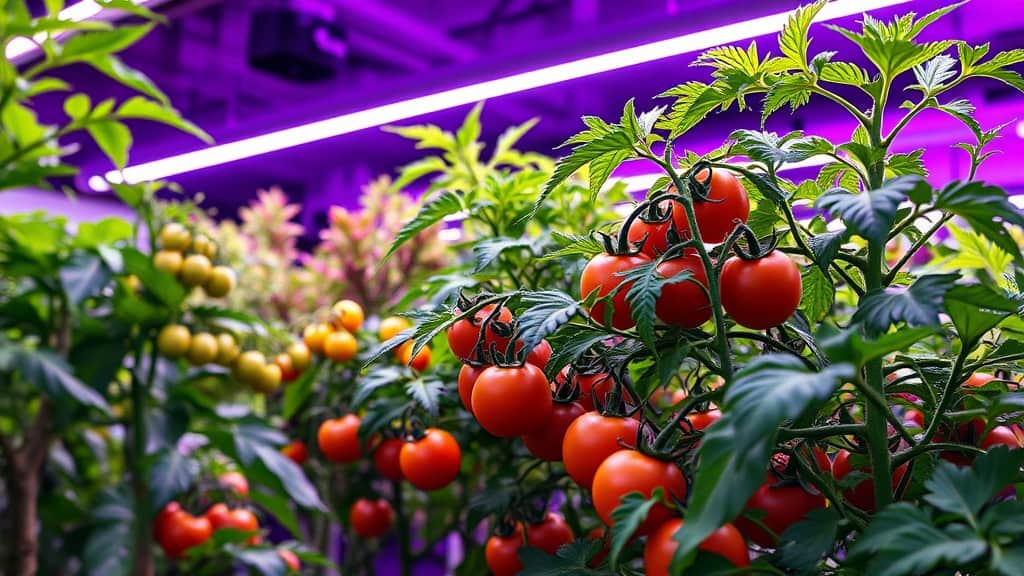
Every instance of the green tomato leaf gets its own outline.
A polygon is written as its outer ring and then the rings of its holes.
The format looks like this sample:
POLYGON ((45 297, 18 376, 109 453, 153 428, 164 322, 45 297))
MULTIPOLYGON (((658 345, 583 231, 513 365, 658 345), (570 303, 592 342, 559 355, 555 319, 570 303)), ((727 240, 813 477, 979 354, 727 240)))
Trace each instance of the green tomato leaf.
POLYGON ((609 559, 612 569, 616 569, 620 563, 622 551, 632 538, 635 532, 647 517, 654 505, 662 501, 662 490, 658 487, 651 499, 638 492, 632 492, 622 496, 619 504, 612 513, 612 522, 609 559))
POLYGON ((1009 200, 1006 193, 1000 188, 977 181, 954 181, 935 194, 935 208, 952 213, 966 220, 975 231, 979 232, 1013 257, 1019 263, 1024 262, 1019 247, 1006 228, 1006 224, 1024 228, 1024 216, 1009 200))
POLYGON ((296 504, 305 508, 319 510, 326 510, 318 495, 317 490, 305 475, 300 467, 272 446, 265 444, 255 446, 256 455, 261 463, 278 479, 285 490, 296 504))
POLYGON ((505 251, 515 250, 516 252, 520 252, 525 249, 531 252, 533 245, 533 241, 528 238, 519 238, 498 237, 483 239, 473 245, 473 252, 475 263, 473 274, 478 273, 484 270, 500 257, 505 251))
POLYGON ((289 420, 302 409, 312 395, 317 381, 317 377, 324 363, 317 362, 308 368, 299 376, 297 380, 286 386, 283 396, 282 416, 285 420, 289 420))
MULTIPOLYGON (((24 381, 37 387, 52 398, 70 397, 82 404, 96 408, 106 413, 110 412, 110 407, 101 395, 74 376, 66 362, 50 350, 24 348, 18 345, 10 345, 14 369, 24 381)), ((0 340, 0 350, 7 346, 0 340)))
POLYGON ((700 463, 691 489, 687 520, 674 538, 680 544, 674 562, 681 562, 680 568, 686 568, 684 561, 711 532, 740 514, 747 501, 762 482, 774 448, 778 428, 784 421, 793 419, 827 400, 841 383, 854 377, 854 367, 845 363, 832 364, 819 372, 811 372, 799 359, 787 354, 769 354, 757 358, 737 373, 733 382, 728 385, 722 409, 723 417, 707 429, 698 452, 700 463))
POLYGON ((810 511, 803 520, 792 525, 784 531, 780 537, 780 544, 775 553, 780 566, 801 575, 817 574, 817 564, 825 554, 831 551, 835 543, 840 517, 834 506, 810 511))
POLYGON ((207 133, 194 124, 184 119, 177 110, 161 102, 153 101, 141 96, 136 96, 125 101, 116 109, 116 116, 121 119, 143 119, 162 123, 193 135, 208 144, 212 144, 213 140, 207 133))
POLYGON ((284 561, 278 553, 276 549, 258 550, 250 550, 242 548, 230 547, 231 554, 237 560, 249 568, 256 571, 263 576, 286 576, 289 570, 284 561))
POLYGON ((914 344, 929 336, 933 335, 938 331, 936 326, 924 326, 915 328, 905 328, 884 334, 876 339, 865 341, 859 328, 851 328, 843 330, 821 342, 822 347, 827 351, 828 358, 833 362, 846 362, 859 367, 866 364, 872 360, 883 357, 891 353, 905 350, 914 344))
POLYGON ((587 563, 601 551, 601 541, 583 538, 564 545, 559 548, 553 557, 532 546, 524 546, 520 548, 518 554, 523 566, 523 570, 517 573, 521 576, 586 576, 594 572, 587 563))
POLYGON ((845 229, 832 232, 826 232, 812 236, 808 240, 808 244, 814 256, 815 262, 821 270, 827 274, 828 270, 843 244, 849 240, 849 234, 848 230, 845 229))
POLYGON ((112 120, 105 120, 97 122, 92 122, 87 125, 87 131, 106 156, 114 163, 117 168, 123 169, 127 163, 129 150, 132 144, 132 136, 130 130, 122 123, 112 120))
POLYGON ((298 520, 289 500, 285 497, 254 489, 250 490, 249 497, 252 502, 267 511, 290 532, 293 537, 298 538, 302 538, 302 533, 300 529, 298 520))
POLYGON ((812 266, 802 269, 802 290, 800 308, 811 322, 817 322, 823 319, 832 308, 835 300, 835 287, 830 277, 818 266, 812 266))
POLYGON ((69 302, 72 306, 77 307, 87 299, 98 295, 111 281, 112 275, 100 256, 94 253, 77 252, 72 257, 60 270, 60 281, 69 302))
POLYGON ((64 44, 58 60, 63 63, 87 61, 93 57, 119 52, 138 42, 152 30, 153 24, 134 25, 122 26, 105 30, 89 31, 70 37, 64 44))
POLYGON ((149 469, 148 474, 150 486, 150 506, 152 512, 159 510, 172 499, 188 490, 199 473, 199 467, 196 461, 175 449, 171 448, 164 450, 157 454, 149 469))
POLYGON ((121 249, 124 262, 124 272, 136 276, 144 287, 169 308, 176 308, 184 300, 186 293, 184 289, 174 276, 156 268, 149 257, 132 247, 126 247, 121 249))
POLYGON ((810 26, 816 16, 827 3, 825 0, 819 0, 813 3, 802 6, 792 12, 778 37, 778 43, 781 53, 786 57, 788 66, 798 69, 806 70, 808 50, 811 41, 808 34, 810 26))
POLYGON ((928 186, 926 182, 918 176, 902 176, 887 181, 880 189, 857 193, 839 188, 830 190, 821 196, 815 204, 817 208, 835 215, 842 219, 850 230, 866 239, 876 242, 884 242, 890 231, 900 203, 907 198, 908 194, 920 187, 928 186))
POLYGON ((891 325, 904 323, 908 326, 938 326, 940 322, 939 314, 943 312, 944 298, 959 277, 958 274, 922 275, 910 287, 893 286, 868 293, 861 300, 860 305, 853 317, 854 323, 862 323, 876 334, 886 332, 891 325))
POLYGON ((111 489, 100 493, 92 512, 93 524, 89 531, 82 557, 84 573, 90 576, 128 576, 131 572, 132 559, 133 525, 134 514, 131 508, 130 500, 125 485, 120 485, 117 490, 111 489))
POLYGON ((444 385, 441 381, 434 379, 429 379, 417 378, 405 384, 406 393, 420 405, 425 410, 434 417, 438 416, 440 408, 440 398, 445 389, 444 385))
POLYGON ((520 313, 517 325, 519 339, 523 344, 523 352, 528 354, 544 339, 558 330, 583 311, 577 302, 570 296, 564 293, 556 291, 540 291, 538 292, 524 292, 520 299, 521 304, 527 307, 525 311, 520 313))
POLYGON ((95 54, 84 61, 98 71, 125 86, 140 93, 144 94, 165 105, 170 106, 170 100, 145 74, 128 66, 117 57, 111 54, 101 55, 95 54))
POLYGON ((924 486, 929 491, 924 497, 925 501, 942 511, 973 521, 978 512, 994 497, 1017 477, 1019 469, 1024 463, 1024 451, 1009 449, 1003 446, 997 446, 985 454, 978 456, 971 468, 959 468, 948 462, 940 462, 934 473, 924 486))
POLYGON ((945 296, 945 308, 963 342, 976 342, 986 333, 1018 310, 1018 304, 1004 294, 981 284, 954 286, 945 296))
POLYGON ((442 221, 444 217, 458 213, 464 209, 463 198, 454 192, 449 191, 443 193, 427 202, 417 214, 417 215, 403 226, 396 235, 394 241, 385 254, 383 260, 389 259, 397 249, 417 236, 421 232, 442 221))

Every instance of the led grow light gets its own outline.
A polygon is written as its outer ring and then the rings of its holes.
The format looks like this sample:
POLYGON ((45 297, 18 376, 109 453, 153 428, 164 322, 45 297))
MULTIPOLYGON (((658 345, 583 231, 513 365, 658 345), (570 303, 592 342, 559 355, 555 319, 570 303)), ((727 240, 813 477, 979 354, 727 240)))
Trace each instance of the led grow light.
MULTIPOLYGON (((120 172, 111 170, 105 177, 112 182, 137 182, 162 178, 193 171, 326 139, 484 100, 680 55, 780 31, 790 15, 788 11, 690 33, 676 37, 588 57, 366 109, 234 141, 129 167, 120 172)), ((837 0, 822 8, 815 21, 826 21, 885 7, 906 3, 911 0, 837 0)))
MULTIPOLYGON (((32 39, 25 37, 18 37, 11 40, 7 45, 5 55, 9 61, 18 61, 39 50, 38 44, 46 38, 45 34, 39 34, 32 39)), ((60 11, 59 19, 77 22, 92 18, 100 14, 105 8, 92 0, 84 0, 60 11)), ((133 0, 136 5, 145 5, 153 0, 133 0)))

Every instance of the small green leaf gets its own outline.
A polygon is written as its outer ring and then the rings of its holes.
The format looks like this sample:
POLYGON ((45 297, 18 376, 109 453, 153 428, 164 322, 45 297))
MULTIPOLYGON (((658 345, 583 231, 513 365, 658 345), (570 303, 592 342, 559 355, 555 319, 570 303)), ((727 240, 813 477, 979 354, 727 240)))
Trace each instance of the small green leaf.
POLYGON ((249 550, 242 548, 229 548, 234 558, 249 568, 256 571, 263 576, 286 576, 290 570, 276 549, 262 550, 249 550))
POLYGON ((87 61, 96 56, 115 53, 125 49, 139 41, 152 30, 153 24, 121 26, 107 30, 91 31, 85 32, 69 38, 64 44, 59 58, 61 62, 87 61))
POLYGON ((921 91, 927 97, 944 87, 944 83, 957 75, 957 60, 947 55, 941 54, 912 70, 918 83, 907 88, 921 91))
POLYGON ((794 68, 807 70, 807 56, 810 40, 808 34, 810 26, 816 16, 827 3, 825 0, 819 0, 813 3, 801 6, 792 12, 778 37, 779 50, 787 57, 788 64, 794 68))
POLYGON ((808 239, 808 244, 814 256, 815 262, 823 272, 827 273, 830 266, 841 248, 841 246, 849 240, 849 232, 845 229, 827 232, 813 236, 808 239))
POLYGON ((143 254, 133 247, 126 247, 121 250, 124 262, 124 273, 136 276, 144 287, 154 295, 169 308, 175 308, 183 301, 186 295, 185 291, 173 276, 155 267, 149 257, 143 254))
POLYGON ((481 129, 480 116, 483 106, 483 102, 478 102, 471 110, 464 119, 462 124, 456 133, 456 146, 461 150, 467 149, 471 146, 475 144, 480 135, 481 129))
POLYGON ((112 277, 111 271, 107 268, 100 256, 94 253, 86 253, 78 252, 60 269, 60 281, 70 304, 76 307, 86 300, 99 294, 103 289, 109 285, 112 277))
POLYGON ((533 350, 545 338, 567 323, 582 311, 578 303, 570 296, 561 292, 553 291, 542 291, 538 292, 523 292, 520 302, 528 308, 520 314, 517 327, 519 339, 523 344, 523 350, 528 351, 533 350))
POLYGON ((405 224, 396 235, 394 241, 384 256, 385 261, 391 257, 397 249, 426 229, 442 221, 444 217, 460 212, 465 208, 461 196, 451 191, 443 193, 425 204, 415 217, 405 224))
POLYGON ((653 343, 654 335, 654 325, 656 321, 655 307, 663 287, 668 284, 686 281, 693 276, 691 271, 685 270, 669 278, 665 278, 656 273, 657 262, 649 262, 635 267, 625 272, 615 274, 623 278, 619 287, 627 285, 626 299, 633 318, 636 322, 638 332, 642 340, 648 344, 653 343))
POLYGON ((816 567, 821 558, 833 549, 838 529, 840 518, 834 507, 829 507, 809 511, 804 519, 787 528, 780 537, 780 544, 776 551, 779 565, 800 574, 809 575, 817 573, 816 567))
POLYGON ((417 149, 438 149, 454 153, 456 146, 455 136, 434 125, 415 125, 417 126, 399 127, 388 126, 383 128, 383 131, 396 134, 405 138, 417 141, 416 146, 417 149))
POLYGON ((618 567, 623 549, 632 538, 636 531, 645 520, 653 507, 662 500, 660 487, 651 499, 638 492, 633 492, 623 495, 620 500, 620 504, 611 512, 612 522, 609 559, 613 569, 618 567))
POLYGON ((253 503, 267 511, 290 532, 293 537, 299 538, 303 535, 300 529, 298 520, 291 506, 291 502, 288 498, 272 494, 259 490, 254 489, 250 491, 249 497, 253 503))
POLYGON ((925 177, 929 175, 922 158, 925 149, 919 149, 910 153, 904 154, 893 154, 887 160, 887 169, 893 176, 914 175, 925 177))
POLYGON ((132 144, 132 136, 130 130, 122 123, 112 120, 105 120, 98 122, 92 122, 87 125, 87 131, 106 156, 112 161, 117 168, 123 169, 127 163, 129 150, 132 144))
MULTIPOLYGON (((569 156, 559 159, 553 173, 535 202, 534 213, 541 206, 546 198, 561 184, 582 167, 606 155, 620 157, 623 151, 632 151, 633 141, 627 132, 620 127, 616 127, 611 132, 580 144, 574 148, 569 156)), ((610 174, 611 168, 606 172, 610 174)))
POLYGON ((402 190, 411 183, 426 175, 445 171, 448 167, 447 163, 440 156, 427 156, 404 166, 400 169, 399 174, 391 186, 392 192, 398 192, 402 190))
POLYGON ((484 270, 500 257, 503 252, 513 250, 520 252, 525 249, 529 252, 533 245, 533 241, 528 238, 518 238, 496 237, 494 238, 485 238, 474 244, 473 248, 473 252, 475 263, 473 273, 478 273, 484 270))
POLYGON ((434 379, 429 379, 417 378, 406 384, 406 393, 418 403, 422 408, 435 417, 438 415, 440 408, 440 398, 444 390, 444 384, 438 380, 434 379))
POLYGON ((174 448, 162 450, 155 459, 148 472, 151 498, 150 503, 151 510, 155 511, 160 509, 172 499, 188 490, 199 471, 198 463, 174 448))
POLYGON ((286 420, 290 420, 306 403, 312 395, 322 363, 318 363, 313 366, 303 371, 297 380, 286 386, 283 397, 282 417, 286 420))
POLYGON ((64 112, 73 120, 79 120, 86 117, 89 113, 91 109, 91 101, 88 95, 83 93, 77 93, 64 100, 64 112))
POLYGON ((256 455, 265 467, 278 478, 285 490, 296 503, 305 508, 320 510, 325 510, 324 506, 320 500, 316 489, 305 475, 300 467, 269 444, 260 444, 255 446, 256 455))
POLYGON ((141 96, 135 96, 122 103, 116 110, 116 115, 122 119, 143 119, 162 123, 193 135, 208 144, 213 142, 212 138, 199 127, 183 118, 178 111, 163 103, 151 100, 141 96))
POLYGON ((936 326, 940 324, 939 314, 943 311, 944 297, 960 276, 956 274, 920 276, 910 287, 893 286, 869 293, 862 298, 860 305, 853 318, 853 322, 862 323, 875 333, 887 332, 891 325, 905 323, 909 326, 936 326))
POLYGON ((605 251, 604 246, 597 240, 590 235, 584 236, 579 236, 556 231, 552 231, 552 240, 560 247, 546 254, 540 258, 541 261, 560 260, 570 256, 581 256, 588 259, 596 255, 605 251))
POLYGON ((800 308, 811 322, 817 322, 823 319, 831 309, 835 300, 835 288, 831 279, 819 266, 805 267, 801 273, 802 281, 802 290, 800 308))

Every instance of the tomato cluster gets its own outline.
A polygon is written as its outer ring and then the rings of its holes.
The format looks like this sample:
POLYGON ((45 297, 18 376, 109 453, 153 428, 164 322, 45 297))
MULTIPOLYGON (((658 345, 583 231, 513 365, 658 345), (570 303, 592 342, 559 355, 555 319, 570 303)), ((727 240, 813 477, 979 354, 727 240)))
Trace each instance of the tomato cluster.
MULTIPOLYGON (((259 519, 253 511, 244 507, 233 508, 222 502, 213 504, 202 515, 196 516, 187 511, 178 501, 171 501, 159 512, 153 522, 153 536, 168 558, 176 561, 185 558, 189 551, 206 543, 216 531, 226 529, 234 530, 249 534, 244 543, 250 546, 259 544, 261 540, 259 519)), ((218 481, 240 498, 245 498, 248 494, 248 484, 244 476, 236 472, 222 474, 218 481)), ((294 568, 298 569, 297 557, 292 552, 290 557, 282 551, 282 559, 294 568), (294 565, 288 559, 295 560, 294 565)))
POLYGON ((217 247, 210 238, 202 234, 193 234, 183 224, 169 223, 161 229, 158 239, 161 249, 153 255, 153 263, 156 268, 174 276, 185 286, 191 288, 201 286, 206 295, 215 298, 221 298, 228 295, 236 286, 236 278, 233 270, 225 266, 213 266, 212 261, 217 257, 217 247))

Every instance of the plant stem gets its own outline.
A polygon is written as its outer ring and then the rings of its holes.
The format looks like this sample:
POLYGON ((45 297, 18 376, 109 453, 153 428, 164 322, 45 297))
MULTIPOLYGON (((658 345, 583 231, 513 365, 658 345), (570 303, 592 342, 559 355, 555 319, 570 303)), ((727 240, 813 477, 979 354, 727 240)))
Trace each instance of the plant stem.
POLYGON ((144 381, 139 378, 138 372, 142 367, 138 364, 142 354, 142 343, 137 350, 131 389, 132 408, 131 413, 132 440, 130 457, 134 515, 136 524, 134 559, 134 575, 139 576, 151 576, 154 571, 152 553, 150 542, 150 511, 151 503, 143 465, 148 441, 147 436, 146 409, 149 390, 155 375, 155 368, 157 361, 157 348, 155 338, 150 342, 151 350, 149 360, 148 373, 144 381))
POLYGON ((779 435, 780 440, 787 440, 797 438, 816 439, 825 438, 833 436, 852 435, 862 436, 866 430, 866 425, 862 424, 840 424, 827 426, 804 428, 781 428, 779 435))
POLYGON ((914 255, 920 249, 926 244, 931 237, 935 233, 952 218, 952 214, 946 213, 935 222, 932 227, 922 234, 920 238, 906 251, 900 259, 889 271, 885 276, 884 283, 887 286, 892 283, 898 273, 902 268, 914 255))
POLYGON ((397 532, 400 557, 400 572, 401 576, 411 576, 413 562, 409 537, 410 528, 405 511, 403 489, 403 485, 402 481, 392 482, 394 501, 394 506, 397 528, 397 532))
MULTIPOLYGON (((934 413, 924 433, 921 445, 929 443, 936 433, 945 418, 945 412, 953 398, 955 389, 959 384, 964 365, 969 354, 973 347, 962 341, 962 348, 955 361, 934 413)), ((913 452, 919 445, 902 454, 912 453, 908 456, 903 459, 909 459, 920 452, 913 452)))
MULTIPOLYGON (((689 228, 692 235, 697 252, 707 273, 708 283, 708 290, 715 323, 715 336, 721 374, 726 381, 726 386, 731 381, 733 373, 732 362, 719 289, 719 276, 715 272, 714 264, 701 238, 693 207, 693 201, 689 194, 683 192, 686 188, 683 182, 669 160, 662 160, 652 155, 647 158, 655 161, 666 171, 671 178, 682 201, 678 203, 683 206, 686 214, 689 228)), ((667 150, 672 150, 670 145, 667 150)))

